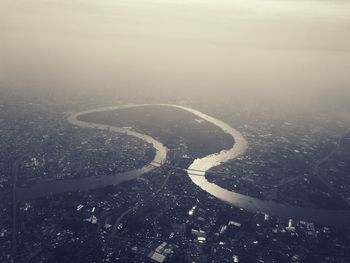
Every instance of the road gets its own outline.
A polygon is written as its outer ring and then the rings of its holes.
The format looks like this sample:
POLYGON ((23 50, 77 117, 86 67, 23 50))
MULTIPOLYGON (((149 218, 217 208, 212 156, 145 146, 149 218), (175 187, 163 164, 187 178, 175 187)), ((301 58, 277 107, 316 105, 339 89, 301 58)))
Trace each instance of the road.
POLYGON ((17 194, 16 196, 17 190, 17 183, 18 175, 19 165, 18 161, 16 161, 13 166, 13 172, 12 170, 13 180, 13 209, 12 214, 13 218, 12 235, 12 257, 14 260, 17 254, 17 194))

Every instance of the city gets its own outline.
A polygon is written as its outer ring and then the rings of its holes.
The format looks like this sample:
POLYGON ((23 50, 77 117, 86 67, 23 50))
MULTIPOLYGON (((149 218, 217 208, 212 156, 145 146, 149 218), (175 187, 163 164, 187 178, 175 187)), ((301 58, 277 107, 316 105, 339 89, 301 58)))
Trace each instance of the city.
MULTIPOLYGON (((272 216, 262 212, 253 213, 222 202, 192 184, 184 169, 193 159, 231 146, 233 142, 223 133, 208 124, 178 110, 169 109, 160 111, 155 107, 148 109, 136 109, 91 114, 83 118, 112 123, 144 131, 160 139, 169 149, 168 158, 165 165, 136 179, 118 185, 82 191, 46 196, 17 203, 15 228, 13 224, 13 205, 11 192, 14 169, 9 166, 2 177, 2 185, 5 201, 1 206, 2 213, 0 238, 2 250, 1 261, 32 262, 45 262, 54 259, 58 262, 78 261, 101 262, 250 262, 254 259, 263 262, 345 262, 350 255, 350 226, 328 226, 272 216), (157 120, 154 125, 149 126, 148 116, 157 120), (16 248, 16 258, 11 258, 16 248), (215 144, 206 143, 215 139, 215 144), (161 126, 165 121, 166 129, 161 126), (205 129, 198 128, 205 124, 205 129)), ((241 128, 254 150, 234 161, 207 172, 209 180, 215 180, 226 188, 258 198, 312 208, 318 205, 325 209, 348 209, 346 202, 347 197, 338 191, 340 197, 329 194, 328 189, 316 182, 312 173, 312 160, 320 159, 336 145, 336 137, 329 134, 320 133, 312 145, 309 139, 307 145, 302 138, 309 135, 297 134, 292 128, 290 134, 283 132, 283 138, 268 143, 271 124, 260 130, 263 136, 254 134, 257 130, 249 125, 241 128), (296 166, 300 153, 308 154, 307 163, 296 166), (276 175, 269 165, 264 172, 264 163, 276 161, 276 175), (284 148, 289 156, 290 167, 283 161, 286 157, 280 151, 284 148), (301 146, 293 142, 293 148, 289 150, 291 141, 300 135, 301 146), (328 143, 323 150, 319 150, 318 139, 328 143), (310 189, 296 191, 295 187, 310 187, 310 189)), ((23 163, 16 162, 20 171, 17 181, 17 188, 27 188, 39 181, 73 179, 82 180, 86 177, 103 175, 116 176, 123 171, 139 167, 151 161, 154 153, 151 146, 130 136, 73 127, 64 119, 68 116, 63 114, 54 121, 48 123, 40 111, 34 111, 33 115, 27 116, 33 106, 27 105, 23 111, 29 124, 34 121, 36 129, 26 128, 29 145, 40 144, 44 148, 56 143, 62 147, 56 151, 46 150, 44 157, 33 147, 28 147, 33 151, 24 153, 23 163), (73 135, 68 138, 62 136, 68 132, 73 135), (67 159, 56 158, 63 154, 67 159), (80 165, 78 170, 73 160, 80 165), (95 150, 100 153, 91 156, 95 150), (44 142, 52 138, 50 144, 44 142)), ((330 177, 334 189, 344 189, 350 182, 330 177)), ((18 147, 20 140, 1 140, 5 148, 18 147)), ((328 169, 345 166, 340 156, 333 165, 330 156, 328 169)), ((336 155, 348 157, 346 143, 336 155)), ((22 157, 20 151, 10 151, 18 156, 5 156, 12 159, 22 157)), ((1 120, 7 120, 4 111, 1 120)), ((13 120, 7 130, 13 129, 13 120)), ((0 163, 6 165, 9 161, 0 163)))

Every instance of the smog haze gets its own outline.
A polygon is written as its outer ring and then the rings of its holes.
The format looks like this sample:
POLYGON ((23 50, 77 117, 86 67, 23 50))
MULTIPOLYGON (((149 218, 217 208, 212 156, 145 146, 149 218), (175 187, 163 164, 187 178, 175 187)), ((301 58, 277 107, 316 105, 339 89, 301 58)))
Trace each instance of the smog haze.
POLYGON ((350 4, 346 1, 284 1, 262 0, 236 1, 181 1, 143 1, 139 0, 127 1, 64 1, 44 0, 14 1, 2 0, 0 11, 1 44, 0 49, 0 79, 2 88, 15 90, 20 93, 37 93, 51 97, 79 96, 88 97, 141 99, 145 97, 159 101, 172 99, 185 100, 199 99, 217 101, 232 99, 281 104, 289 103, 310 105, 328 103, 349 103, 350 39, 350 4))

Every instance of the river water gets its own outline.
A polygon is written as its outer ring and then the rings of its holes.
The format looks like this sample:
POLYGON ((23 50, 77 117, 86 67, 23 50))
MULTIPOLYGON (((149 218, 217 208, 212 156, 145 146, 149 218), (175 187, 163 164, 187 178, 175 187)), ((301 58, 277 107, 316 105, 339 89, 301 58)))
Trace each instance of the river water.
POLYGON ((175 107, 189 112, 215 125, 233 137, 235 143, 232 148, 197 159, 188 167, 188 175, 194 184, 211 195, 231 205, 253 212, 260 212, 275 216, 327 225, 343 226, 350 224, 350 211, 346 210, 334 210, 312 209, 288 205, 275 202, 262 200, 227 190, 215 184, 208 181, 205 176, 206 171, 223 163, 234 159, 238 156, 244 154, 248 147, 248 143, 244 138, 241 133, 225 123, 201 112, 187 107, 168 104, 130 104, 126 105, 100 108, 76 113, 69 116, 68 121, 74 125, 86 128, 92 128, 126 134, 143 140, 153 145, 156 150, 156 153, 152 163, 140 168, 113 176, 90 177, 81 179, 71 179, 39 183, 27 188, 18 188, 17 195, 19 200, 24 200, 44 196, 50 193, 54 194, 80 190, 87 190, 110 185, 114 185, 137 178, 143 174, 151 171, 157 167, 153 164, 161 164, 166 161, 167 149, 163 144, 150 136, 127 129, 79 120, 79 116, 91 113, 145 106, 154 106, 175 107))

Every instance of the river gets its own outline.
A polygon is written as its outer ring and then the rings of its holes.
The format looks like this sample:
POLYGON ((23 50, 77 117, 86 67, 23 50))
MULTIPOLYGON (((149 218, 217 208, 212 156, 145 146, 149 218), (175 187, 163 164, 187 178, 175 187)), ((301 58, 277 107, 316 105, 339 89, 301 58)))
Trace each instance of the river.
POLYGON ((305 208, 283 204, 272 201, 262 200, 241 194, 228 190, 208 181, 205 176, 207 171, 223 163, 234 159, 240 155, 244 154, 249 145, 240 132, 230 126, 222 121, 196 110, 183 106, 168 104, 128 104, 128 105, 105 107, 76 113, 69 116, 68 121, 74 125, 86 128, 92 128, 126 134, 143 140, 153 145, 156 150, 155 156, 152 162, 144 167, 113 176, 90 177, 81 179, 71 179, 38 183, 27 188, 18 188, 17 193, 18 200, 24 200, 44 196, 50 193, 54 194, 80 190, 87 190, 110 185, 114 185, 137 178, 143 174, 151 171, 157 167, 153 164, 161 164, 166 161, 167 149, 163 144, 150 136, 127 129, 79 120, 79 116, 91 113, 145 106, 154 106, 175 107, 189 112, 215 125, 231 136, 232 136, 235 142, 231 149, 221 151, 195 160, 188 168, 188 175, 194 184, 211 195, 231 205, 253 212, 260 212, 288 219, 300 220, 325 225, 343 226, 350 224, 350 211, 346 210, 329 210, 305 208))

